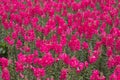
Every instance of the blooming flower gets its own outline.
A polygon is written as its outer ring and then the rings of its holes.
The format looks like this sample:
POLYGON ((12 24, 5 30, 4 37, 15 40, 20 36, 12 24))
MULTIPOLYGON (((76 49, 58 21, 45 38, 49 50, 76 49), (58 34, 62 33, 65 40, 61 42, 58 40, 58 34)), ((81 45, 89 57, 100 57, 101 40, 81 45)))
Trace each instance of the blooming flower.
POLYGON ((5 80, 10 80, 10 74, 8 69, 7 68, 3 68, 2 71, 2 79, 5 80))
POLYGON ((66 80, 67 78, 67 74, 68 70, 66 69, 62 69, 60 75, 60 80, 66 80))
POLYGON ((1 58, 0 59, 0 64, 2 67, 3 68, 8 67, 9 63, 8 65, 8 59, 3 57, 1 58))
POLYGON ((44 77, 45 75, 45 70, 41 68, 33 68, 34 76, 38 78, 44 77))
POLYGON ((70 42, 69 41, 69 46, 72 51, 75 51, 80 50, 80 46, 81 48, 80 43, 79 38, 78 40, 76 36, 72 36, 70 42))
POLYGON ((51 54, 52 53, 47 53, 42 57, 41 61, 41 65, 44 67, 46 67, 52 65, 54 63, 54 59, 51 54))

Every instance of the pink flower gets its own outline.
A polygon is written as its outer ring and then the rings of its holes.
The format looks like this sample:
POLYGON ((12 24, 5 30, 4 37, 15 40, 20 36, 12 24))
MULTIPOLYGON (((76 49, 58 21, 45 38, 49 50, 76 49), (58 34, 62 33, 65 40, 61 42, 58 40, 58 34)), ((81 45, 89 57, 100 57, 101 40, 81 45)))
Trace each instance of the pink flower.
POLYGON ((117 65, 114 71, 117 76, 120 76, 120 65, 117 65))
POLYGON ((72 57, 70 60, 70 66, 73 68, 77 68, 79 65, 79 61, 76 57, 72 57))
POLYGON ((3 68, 2 71, 2 79, 5 80, 10 80, 10 74, 8 69, 7 68, 3 68))
POLYGON ((88 43, 87 42, 83 42, 82 45, 83 49, 88 49, 89 47, 88 43))
POLYGON ((107 35, 106 44, 106 46, 113 47, 113 44, 115 40, 112 35, 107 35))
POLYGON ((71 50, 74 51, 80 50, 80 46, 81 47, 79 39, 76 39, 78 38, 74 35, 73 35, 70 40, 69 43, 68 43, 71 50))
POLYGON ((112 56, 113 52, 112 48, 110 48, 112 47, 108 48, 107 53, 107 55, 108 57, 112 56))
POLYGON ((25 33, 24 38, 24 40, 29 42, 34 41, 36 37, 33 29, 32 29, 30 30, 29 30, 25 33))
POLYGON ((8 67, 9 63, 8 65, 8 59, 3 57, 1 58, 0 59, 0 64, 2 67, 3 68, 8 67))
POLYGON ((119 38, 116 42, 116 43, 115 47, 117 51, 120 51, 120 41, 119 38))
POLYGON ((91 64, 96 62, 97 60, 96 56, 92 55, 94 56, 90 56, 89 59, 89 61, 91 64))
POLYGON ((117 55, 113 58, 115 59, 115 63, 116 65, 120 64, 120 55, 117 55))
POLYGON ((45 70, 41 68, 33 68, 34 76, 38 78, 44 77, 45 75, 45 70))
POLYGON ((23 72, 24 70, 24 66, 21 62, 17 61, 16 64, 16 72, 23 72))
POLYGON ((41 58, 34 58, 34 59, 33 63, 39 65, 41 65, 41 58))
POLYGON ((114 73, 109 76, 109 80, 118 80, 117 77, 118 76, 114 73))
POLYGON ((62 44, 54 44, 53 47, 53 51, 54 49, 57 54, 63 53, 62 52, 63 49, 62 44))
POLYGON ((38 49, 41 47, 42 43, 43 43, 41 39, 37 39, 35 44, 38 49))
POLYGON ((50 29, 46 27, 44 27, 43 30, 44 36, 46 36, 50 33, 50 29))
POLYGON ((80 70, 82 71, 84 68, 84 63, 80 62, 79 65, 80 70))
POLYGON ((63 46, 65 46, 67 42, 66 36, 64 35, 62 35, 60 40, 60 44, 63 46))
POLYGON ((11 36, 7 36, 6 38, 5 36, 5 40, 9 45, 13 45, 14 44, 14 40, 9 37, 11 36))
POLYGON ((43 42, 40 47, 40 51, 44 53, 48 53, 50 51, 51 47, 51 45, 49 43, 43 42))
POLYGON ((111 68, 115 66, 115 61, 113 57, 112 56, 108 58, 107 64, 108 68, 111 68))
POLYGON ((22 44, 21 40, 17 40, 16 44, 16 48, 19 49, 22 45, 22 44))
POLYGON ((65 64, 69 64, 70 62, 70 56, 65 53, 63 53, 59 55, 59 59, 63 61, 65 64))
POLYGON ((26 61, 28 64, 32 64, 34 59, 34 55, 32 54, 30 54, 26 56, 26 61))
POLYGON ((17 58, 19 62, 24 63, 26 62, 26 56, 20 52, 17 56, 17 58))
POLYGON ((51 54, 52 53, 48 53, 44 54, 44 55, 41 60, 41 64, 44 68, 45 67, 52 65, 54 63, 54 59, 51 54))
MULTIPOLYGON (((7 20, 3 19, 1 20, 3 20, 2 23, 4 27, 6 30, 10 29, 9 22, 7 20), (4 22, 4 20, 5 20, 5 21, 4 22)), ((7 16, 7 15, 6 14, 6 16, 7 16)))
POLYGON ((84 63, 80 62, 79 65, 80 66, 76 68, 76 72, 79 73, 84 69, 84 63))
POLYGON ((85 61, 84 64, 87 69, 89 65, 87 61, 85 61))
POLYGON ((98 49, 99 50, 94 50, 92 54, 93 55, 97 58, 95 59, 98 59, 100 54, 100 50, 98 49))
POLYGON ((23 50, 26 52, 30 52, 30 47, 26 46, 23 46, 22 49, 23 50))
POLYGON ((96 43, 94 49, 95 50, 99 50, 97 49, 101 48, 102 43, 103 42, 99 41, 97 42, 96 43))
POLYGON ((12 39, 17 39, 18 35, 18 33, 19 32, 15 31, 13 32, 12 33, 12 39))
POLYGON ((27 26, 30 22, 30 19, 26 17, 25 19, 24 17, 23 24, 27 26))
POLYGON ((35 49, 33 54, 35 58, 39 56, 37 49, 36 51, 35 49))
POLYGON ((93 70, 92 73, 91 77, 90 75, 90 80, 100 80, 99 77, 100 79, 99 72, 98 70, 93 70))
POLYGON ((60 75, 60 80, 67 80, 67 74, 68 70, 66 69, 62 69, 60 75))
POLYGON ((32 25, 35 29, 37 26, 37 24, 39 19, 37 17, 33 17, 35 18, 32 18, 31 23, 32 21, 32 25))

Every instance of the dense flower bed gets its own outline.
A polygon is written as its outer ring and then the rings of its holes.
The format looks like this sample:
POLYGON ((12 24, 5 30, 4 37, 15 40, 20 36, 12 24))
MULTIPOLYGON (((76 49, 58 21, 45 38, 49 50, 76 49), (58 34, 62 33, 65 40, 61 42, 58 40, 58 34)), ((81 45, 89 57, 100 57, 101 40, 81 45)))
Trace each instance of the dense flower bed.
POLYGON ((120 80, 120 0, 0 0, 0 29, 4 35, 4 39, 0 44, 3 43, 5 44, 1 47, 7 51, 2 51, 8 55, 5 56, 1 56, 0 60, 1 78, 4 80, 120 80))

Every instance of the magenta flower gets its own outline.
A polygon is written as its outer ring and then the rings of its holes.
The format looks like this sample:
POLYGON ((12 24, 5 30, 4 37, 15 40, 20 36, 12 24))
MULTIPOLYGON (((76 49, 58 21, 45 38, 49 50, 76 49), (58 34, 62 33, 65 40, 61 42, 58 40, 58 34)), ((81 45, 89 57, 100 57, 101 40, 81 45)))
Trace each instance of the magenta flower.
POLYGON ((10 80, 10 74, 8 69, 7 68, 3 68, 2 71, 2 79, 5 80, 10 80))
POLYGON ((70 56, 65 53, 63 53, 59 55, 59 59, 61 60, 66 64, 70 64, 70 56))
POLYGON ((88 49, 89 48, 89 44, 87 42, 83 42, 82 45, 83 49, 88 49))
POLYGON ((76 36, 72 36, 69 43, 69 46, 72 51, 75 51, 80 50, 80 46, 81 47, 79 39, 78 40, 76 36))
POLYGON ((21 53, 20 52, 17 56, 18 61, 22 63, 26 63, 26 57, 27 59, 26 55, 25 55, 21 53))
POLYGON ((8 67, 9 63, 8 64, 8 59, 3 57, 1 58, 0 59, 0 64, 2 67, 3 68, 8 67))
POLYGON ((40 78, 45 76, 45 70, 41 68, 33 68, 33 72, 35 77, 40 78))
POLYGON ((5 40, 9 45, 13 45, 14 43, 14 39, 11 39, 10 36, 7 36, 5 39, 5 40))
POLYGON ((17 40, 16 44, 16 48, 19 49, 21 46, 22 48, 22 44, 21 40, 17 40))
POLYGON ((96 62, 97 60, 96 56, 92 55, 94 56, 90 56, 89 59, 89 61, 91 64, 96 62))
POLYGON ((44 55, 41 60, 41 64, 44 68, 45 67, 52 65, 54 62, 54 58, 53 58, 51 53, 48 53, 44 54, 44 55))
POLYGON ((20 62, 16 62, 16 72, 23 72, 24 70, 24 64, 20 62))
POLYGON ((73 68, 77 68, 78 67, 82 65, 80 63, 79 65, 79 61, 76 57, 72 57, 70 60, 70 61, 69 65, 73 68))
POLYGON ((68 70, 66 69, 62 69, 60 75, 60 80, 67 80, 67 76, 68 70))
POLYGON ((112 56, 110 57, 109 58, 107 62, 108 69, 109 68, 111 68, 115 66, 115 60, 112 56))
POLYGON ((91 77, 90 75, 90 80, 100 80, 99 71, 97 70, 93 70, 91 77))

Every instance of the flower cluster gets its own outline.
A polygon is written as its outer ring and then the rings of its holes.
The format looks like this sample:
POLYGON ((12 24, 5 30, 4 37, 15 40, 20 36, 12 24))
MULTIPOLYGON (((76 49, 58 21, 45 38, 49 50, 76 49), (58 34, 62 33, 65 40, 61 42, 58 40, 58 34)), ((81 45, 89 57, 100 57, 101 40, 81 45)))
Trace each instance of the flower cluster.
POLYGON ((120 28, 120 0, 0 0, 0 30, 5 33, 4 41, 7 46, 8 50, 7 55, 8 53, 8 58, 3 58, 5 57, 0 58, 0 68, 2 72, 2 80, 16 80, 20 79, 31 80, 59 80, 57 79, 64 80, 77 80, 79 79, 84 80, 88 80, 88 76, 90 80, 120 80, 120 28), (14 69, 12 74, 11 67, 14 69), (10 76, 14 73, 17 75, 10 76), (85 77, 87 73, 87 77, 85 77))

